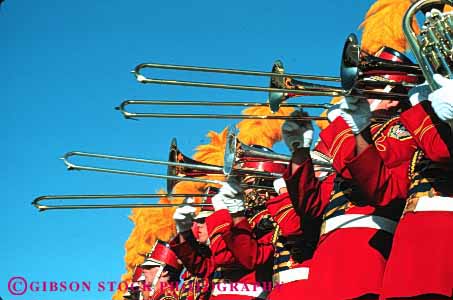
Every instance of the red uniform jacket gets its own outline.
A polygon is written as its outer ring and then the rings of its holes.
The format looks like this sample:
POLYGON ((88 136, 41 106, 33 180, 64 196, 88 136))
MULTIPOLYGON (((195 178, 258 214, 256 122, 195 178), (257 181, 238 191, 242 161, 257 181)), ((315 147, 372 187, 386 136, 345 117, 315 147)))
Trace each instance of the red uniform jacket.
POLYGON ((370 146, 356 157, 356 145, 354 135, 347 124, 342 118, 338 117, 319 135, 328 147, 333 159, 333 166, 343 178, 353 180, 360 191, 360 199, 354 199, 355 203, 361 205, 348 205, 345 214, 375 214, 395 220, 399 220, 404 203, 405 195, 410 183, 407 177, 407 170, 416 148, 415 144, 410 134, 402 125, 397 117, 382 125, 376 124, 371 127, 371 132, 375 146, 370 146), (365 204, 376 204, 387 207, 385 210, 365 204), (393 151, 388 150, 402 142, 403 146, 393 151), (392 174, 394 180, 390 180, 388 174, 392 174), (384 176, 381 172, 386 172, 384 176))
MULTIPOLYGON (((323 180, 320 180, 316 177, 311 158, 307 158, 295 171, 292 175, 291 163, 283 177, 285 180, 292 205, 299 218, 302 223, 302 227, 299 226, 299 230, 304 231, 313 229, 311 226, 303 226, 305 222, 321 217, 328 202, 333 188, 333 181, 335 177, 335 174, 331 174, 323 180)), ((322 141, 314 149, 328 156, 330 155, 322 141)), ((298 231, 293 227, 282 229, 282 234, 286 235, 285 230, 287 229, 291 232, 298 231)), ((276 213, 278 210, 278 206, 277 209, 273 209, 276 213)), ((292 217, 294 221, 294 215, 292 217)))
MULTIPOLYGON (((368 186, 379 180, 379 176, 371 175, 371 172, 385 168, 385 160, 393 167, 393 171, 398 170, 402 177, 402 167, 397 164, 403 155, 394 156, 396 161, 388 161, 389 153, 384 150, 389 139, 386 139, 387 130, 392 126, 384 125, 376 125, 372 127, 373 138, 377 148, 371 146, 360 155, 369 150, 373 152, 377 157, 373 159, 373 163, 380 162, 379 168, 376 166, 371 166, 369 162, 360 160, 361 156, 355 157, 356 147, 355 137, 348 125, 341 117, 338 117, 325 129, 321 132, 320 136, 327 148, 333 160, 333 166, 338 175, 335 181, 337 185, 342 185, 341 180, 346 179, 350 185, 348 188, 353 194, 346 195, 350 200, 339 205, 334 202, 339 202, 343 188, 336 187, 335 189, 337 194, 333 195, 327 208, 324 214, 325 220, 335 214, 350 214, 377 215, 391 219, 398 220, 404 205, 403 199, 400 197, 396 203, 389 203, 396 197, 381 199, 382 194, 386 193, 389 186, 383 183, 380 189, 368 186), (351 171, 351 165, 358 166, 362 173, 359 175, 351 171), (387 206, 384 208, 377 208, 369 205, 380 201, 381 206, 387 206), (383 153, 378 155, 379 148, 383 153)), ((408 168, 412 153, 406 155, 402 162, 403 167, 408 168)), ((409 182, 407 179, 403 182, 408 186, 409 182)), ((401 187, 395 181, 395 188, 401 187)), ((406 136, 410 136, 406 130, 406 136)))
POLYGON ((452 130, 448 124, 440 120, 434 112, 429 101, 423 101, 410 109, 402 113, 400 117, 401 122, 411 134, 419 148, 422 149, 426 157, 431 160, 437 162, 449 162, 452 156, 453 150, 453 143, 452 130))
MULTIPOLYGON (((213 274, 218 267, 231 265, 235 263, 235 260, 232 254, 228 249, 225 242, 218 234, 216 236, 215 232, 210 234, 210 242, 209 249, 207 246, 201 245, 196 241, 191 231, 185 242, 181 243, 180 244, 178 235, 170 241, 170 247, 176 254, 188 271, 194 276, 204 279, 209 282, 213 274)), ((209 219, 216 218, 214 213, 206 218, 206 221, 209 225, 209 219)))
POLYGON ((214 240, 221 239, 225 242, 226 246, 240 266, 238 266, 241 271, 237 270, 231 274, 234 278, 223 278, 243 283, 255 284, 262 282, 268 284, 271 282, 273 247, 272 240, 273 232, 272 228, 257 235, 257 226, 260 222, 267 212, 263 211, 249 220, 245 219, 235 225, 228 210, 224 209, 216 212, 207 219, 208 231, 214 240))

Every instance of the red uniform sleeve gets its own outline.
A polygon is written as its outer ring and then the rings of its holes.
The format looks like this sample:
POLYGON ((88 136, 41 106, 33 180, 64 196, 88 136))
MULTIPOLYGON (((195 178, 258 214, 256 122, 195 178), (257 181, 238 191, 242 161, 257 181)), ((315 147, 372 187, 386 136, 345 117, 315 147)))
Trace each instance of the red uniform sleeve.
MULTIPOLYGON (((205 277, 210 275, 215 271, 218 266, 228 265, 234 263, 234 258, 232 254, 228 249, 224 241, 219 233, 210 234, 210 243, 209 247, 210 251, 200 251, 201 246, 197 243, 191 232, 184 243, 179 243, 179 235, 170 241, 170 247, 176 254, 190 273, 198 276, 205 277)), ((218 212, 220 222, 225 220, 225 213, 223 210, 218 212)), ((208 220, 216 220, 216 212, 207 218, 206 221, 209 225, 208 220)), ((210 228, 208 224, 208 233, 210 228)), ((224 211, 229 215, 228 211, 224 211)))
POLYGON ((245 268, 249 270, 255 270, 257 266, 266 263, 272 255, 273 257, 274 249, 272 242, 273 231, 265 234, 264 236, 258 239, 256 238, 250 225, 246 218, 232 227, 230 231, 222 234, 222 236, 228 248, 232 253, 236 260, 245 268))
POLYGON ((285 193, 278 196, 272 198, 267 201, 266 204, 267 209, 274 220, 279 226, 282 236, 290 236, 299 235, 302 233, 301 228, 301 219, 294 209, 289 193, 285 193))
POLYGON ((448 124, 440 120, 432 109, 430 101, 423 101, 402 113, 400 119, 402 123, 411 134, 417 144, 423 151, 427 158, 433 161, 441 162, 445 162, 451 159, 453 151, 453 143, 452 130, 448 124))
POLYGON ((361 190, 366 198, 371 204, 384 206, 394 199, 406 197, 409 184, 409 179, 407 175, 407 164, 401 164, 393 168, 388 168, 374 146, 371 145, 358 155, 349 161, 346 162, 351 175, 361 188, 361 190))
POLYGON ((285 173, 283 177, 285 180, 290 198, 292 200, 293 206, 296 212, 302 219, 307 215, 315 218, 321 216, 325 207, 328 203, 333 184, 333 180, 330 180, 332 176, 322 181, 318 180, 315 176, 311 159, 307 158, 297 169, 291 176, 291 170, 289 167, 287 173, 285 173))
POLYGON ((336 171, 342 177, 350 180, 351 176, 347 167, 346 166, 346 161, 354 157, 356 145, 355 141, 355 137, 350 128, 345 121, 341 117, 337 117, 334 121, 330 123, 328 127, 323 130, 320 134, 320 138, 327 148, 333 162, 333 167, 336 171))
POLYGON ((192 234, 187 237, 184 242, 180 243, 179 240, 179 234, 169 242, 170 247, 181 261, 186 268, 190 273, 199 275, 204 277, 208 275, 215 270, 214 266, 212 265, 213 261, 212 256, 208 253, 202 253, 199 248, 195 239, 192 234))

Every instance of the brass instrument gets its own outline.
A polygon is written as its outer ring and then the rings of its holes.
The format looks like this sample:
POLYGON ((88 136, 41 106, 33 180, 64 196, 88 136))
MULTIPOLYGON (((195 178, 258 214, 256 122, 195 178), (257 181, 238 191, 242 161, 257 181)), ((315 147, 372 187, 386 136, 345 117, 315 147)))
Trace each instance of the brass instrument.
MULTIPOLYGON (((226 102, 204 101, 186 101, 164 100, 124 100, 116 109, 120 111, 126 119, 149 118, 187 118, 210 119, 254 119, 273 120, 277 119, 284 120, 325 120, 328 118, 311 116, 307 117, 296 117, 272 115, 252 115, 230 114, 187 114, 165 113, 156 113, 130 112, 126 110, 126 106, 135 105, 139 105, 154 106, 158 105, 169 106, 202 106, 206 107, 211 106, 215 107, 224 106, 251 107, 263 107, 268 106, 268 104, 255 102, 226 102)), ((279 105, 281 107, 312 108, 327 109, 332 105, 328 104, 290 103, 292 104, 284 103, 279 105)))
MULTIPOLYGON (((181 153, 176 145, 176 140, 173 138, 170 148, 169 157, 169 161, 164 161, 113 155, 91 153, 75 151, 66 153, 62 159, 69 170, 81 170, 108 173, 147 177, 163 179, 167 179, 167 192, 171 193, 175 184, 180 181, 186 181, 206 183, 216 185, 220 185, 225 181, 221 180, 199 178, 195 177, 216 176, 220 176, 225 177, 225 172, 223 167, 201 163, 191 159, 181 153), (69 161, 70 157, 77 157, 88 157, 107 160, 125 161, 168 166, 167 175, 119 169, 105 168, 82 165, 78 165, 69 161)), ((253 175, 258 177, 271 178, 275 178, 277 175, 262 171, 235 169, 230 175, 235 176, 240 176, 253 175)), ((246 188, 272 189, 267 186, 263 186, 246 184, 242 184, 241 187, 246 188)))
POLYGON ((308 88, 303 91, 296 91, 289 89, 287 89, 268 87, 236 85, 216 83, 199 82, 172 80, 148 78, 141 74, 141 70, 149 68, 156 69, 163 69, 183 71, 218 73, 236 75, 270 77, 295 78, 322 81, 328 81, 339 82, 340 78, 336 77, 311 75, 277 73, 269 72, 230 69, 190 66, 164 64, 150 63, 143 63, 136 66, 132 72, 140 83, 148 83, 174 85, 197 87, 229 89, 255 91, 285 93, 295 93, 303 95, 309 95, 324 96, 328 95, 333 96, 338 96, 342 92, 342 88, 321 85, 309 83, 305 83, 308 88))
POLYGON ((423 75, 431 89, 433 91, 439 88, 438 84, 434 81, 433 76, 437 72, 453 80, 453 74, 452 70, 453 62, 453 16, 451 12, 447 13, 443 13, 435 8, 426 14, 426 18, 417 37, 412 26, 416 13, 428 8, 432 5, 438 4, 453 5, 453 1, 449 0, 419 0, 412 4, 405 14, 403 21, 403 30, 411 49, 420 65, 423 75))
MULTIPOLYGON (((165 197, 173 198, 204 197, 213 196, 208 194, 125 194, 107 195, 48 195, 35 198, 31 204, 36 207, 39 211, 54 210, 81 209, 96 209, 119 208, 163 208, 176 207, 184 204, 183 203, 179 204, 173 203, 164 204, 158 203, 144 203, 122 204, 82 204, 60 205, 41 204, 42 201, 53 201, 58 200, 62 201, 71 200, 81 200, 104 199, 151 199, 165 197)), ((206 206, 208 204, 194 203, 189 204, 196 207, 206 206)))
POLYGON ((415 84, 395 82, 387 80, 381 76, 377 79, 368 77, 367 72, 378 71, 382 73, 388 72, 389 73, 397 71, 402 72, 416 76, 421 83, 423 79, 421 70, 419 66, 415 64, 390 61, 362 52, 358 43, 356 34, 350 34, 345 43, 342 56, 340 70, 342 86, 343 88, 352 92, 360 94, 364 91, 368 98, 389 99, 406 99, 408 94, 402 94, 388 93, 369 91, 370 88, 382 88, 388 85, 410 88, 415 84))
MULTIPOLYGON (((249 146, 239 141, 237 137, 237 129, 231 126, 227 134, 227 141, 224 158, 224 166, 225 174, 228 175, 235 171, 234 165, 238 165, 248 159, 254 158, 260 161, 279 161, 289 163, 291 159, 289 155, 280 154, 264 149, 259 148, 255 146, 249 146)), ((316 151, 311 151, 310 155, 311 155, 315 169, 318 171, 325 171, 332 172, 332 159, 316 151)), ((283 174, 275 174, 276 178, 283 174)))
MULTIPOLYGON (((365 76, 367 71, 375 69, 385 72, 397 70, 406 71, 417 76, 422 74, 419 65, 386 61, 373 56, 362 53, 359 46, 355 35, 351 34, 347 39, 344 46, 341 62, 340 77, 294 74, 286 74, 280 61, 274 63, 273 72, 227 69, 193 66, 174 65, 150 63, 139 64, 132 72, 140 83, 165 84, 198 87, 258 91, 269 93, 268 104, 272 112, 276 112, 288 94, 299 96, 352 96, 364 98, 400 100, 407 99, 407 93, 381 92, 374 89, 383 88, 388 85, 395 86, 413 87, 415 85, 408 83, 397 83, 381 78, 372 80, 365 76), (187 81, 148 78, 140 72, 147 68, 156 69, 227 74, 236 75, 270 77, 271 81, 270 87, 187 81), (316 84, 298 80, 300 79, 318 81, 341 82, 341 87, 316 84)), ((202 101, 195 101, 184 104, 180 101, 170 101, 152 100, 147 103, 143 100, 129 100, 122 103, 118 108, 126 118, 137 117, 202 118, 220 118, 239 119, 243 118, 276 119, 276 116, 264 116, 218 115, 176 114, 150 113, 129 113, 124 110, 124 106, 132 104, 155 105, 202 105, 237 106, 254 106, 260 104, 254 103, 237 103, 219 102, 221 103, 202 101)), ((326 108, 325 104, 318 105, 314 104, 301 104, 295 107, 311 107, 326 108)), ((310 117, 311 121, 317 117, 310 117)), ((286 119, 278 116, 278 119, 286 119)))

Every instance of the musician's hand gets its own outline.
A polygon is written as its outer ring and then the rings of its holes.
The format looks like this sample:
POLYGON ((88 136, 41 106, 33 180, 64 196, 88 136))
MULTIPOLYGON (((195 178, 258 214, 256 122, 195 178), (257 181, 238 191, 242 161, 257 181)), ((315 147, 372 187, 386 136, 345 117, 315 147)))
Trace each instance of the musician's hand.
MULTIPOLYGON (((299 149, 304 148, 310 148, 313 138, 313 127, 311 121, 297 120, 288 120, 283 123, 282 129, 282 133, 283 139, 286 144, 292 153, 299 149)), ((289 116, 294 117, 308 117, 308 114, 305 112, 300 110, 296 110, 289 116)))
POLYGON ((284 178, 279 178, 273 181, 274 190, 276 191, 276 193, 280 195, 281 194, 287 189, 286 184, 286 180, 285 182, 284 178))
POLYGON ((428 97, 431 92, 429 85, 425 82, 425 83, 418 85, 413 88, 409 90, 408 94, 410 103, 413 106, 417 105, 420 101, 428 100, 428 97))
POLYGON ((237 212, 242 206, 242 210, 244 209, 243 198, 242 194, 243 190, 240 186, 240 183, 236 179, 232 177, 226 182, 222 186, 219 190, 218 194, 212 197, 212 203, 215 211, 223 209, 227 209, 231 212, 233 211, 237 212))
POLYGON ((192 223, 196 209, 192 206, 188 205, 184 205, 186 206, 179 207, 176 209, 173 215, 173 220, 175 221, 177 233, 180 233, 185 232, 191 230, 192 224, 192 223))
POLYGON ((432 107, 434 111, 441 120, 448 123, 451 127, 453 124, 453 80, 444 77, 438 74, 434 74, 434 79, 441 87, 433 92, 429 94, 428 98, 432 103, 432 107))
POLYGON ((367 101, 360 100, 354 97, 347 97, 342 101, 340 102, 341 116, 349 126, 354 134, 359 134, 363 130, 368 127, 371 122, 370 120, 371 114, 370 107, 367 101))

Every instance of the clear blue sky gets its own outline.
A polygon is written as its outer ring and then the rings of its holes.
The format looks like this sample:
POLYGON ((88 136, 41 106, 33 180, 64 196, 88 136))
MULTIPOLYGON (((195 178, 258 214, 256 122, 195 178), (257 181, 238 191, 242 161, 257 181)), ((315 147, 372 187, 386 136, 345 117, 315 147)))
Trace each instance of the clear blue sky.
MULTIPOLYGON (((288 73, 338 75, 340 55, 346 35, 356 31, 372 1, 225 1, 77 1, 43 1, 6 0, 0 9, 0 97, 3 104, 0 121, 2 133, 1 164, 2 216, 0 220, 2 235, 1 250, 0 297, 4 299, 45 300, 105 300, 110 299, 111 293, 28 293, 20 297, 9 295, 7 281, 14 276, 24 276, 29 281, 90 281, 94 284, 99 281, 118 280, 124 271, 124 244, 133 226, 128 219, 129 210, 55 211, 40 213, 29 204, 36 196, 52 194, 125 193, 152 193, 164 186, 164 182, 145 178, 82 172, 68 172, 59 158, 66 152, 76 150, 136 156, 166 160, 170 139, 177 136, 182 152, 192 156, 194 147, 206 141, 205 135, 209 129, 220 130, 232 122, 225 120, 125 120, 113 108, 125 99, 152 99, 264 101, 267 94, 139 84, 130 72, 140 62, 155 62, 261 70, 269 70, 275 58, 283 59, 288 73)), ((238 77, 235 83, 268 85, 268 78, 250 82, 238 77)), ((308 98, 308 101, 326 102, 326 98, 308 98)), ((164 172, 162 168, 147 167, 149 171, 164 172)), ((214 81, 222 77, 203 76, 214 81)), ((200 76, 190 75, 194 80, 202 80, 200 76)), ((229 113, 240 110, 228 109, 229 113)))

